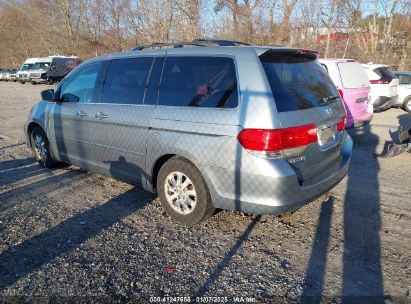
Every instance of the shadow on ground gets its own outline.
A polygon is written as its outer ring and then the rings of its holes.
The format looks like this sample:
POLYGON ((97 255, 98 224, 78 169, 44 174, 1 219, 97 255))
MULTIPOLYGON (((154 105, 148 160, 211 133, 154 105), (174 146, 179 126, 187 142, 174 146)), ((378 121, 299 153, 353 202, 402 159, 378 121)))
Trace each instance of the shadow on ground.
MULTIPOLYGON (((381 226, 381 218, 378 175, 379 165, 375 155, 378 143, 378 136, 373 133, 370 124, 358 129, 350 129, 349 132, 354 141, 353 153, 348 175, 348 183, 344 201, 344 235, 342 288, 341 292, 335 291, 336 296, 341 295, 343 303, 384 303, 384 292, 380 252, 380 238, 379 233, 381 226)), ((317 225, 317 229, 312 248, 311 255, 305 276, 305 284, 302 294, 302 303, 320 303, 324 298, 323 291, 327 265, 327 257, 329 250, 330 231, 333 211, 333 201, 323 203, 317 225)))
POLYGON ((8 249, 0 254, 0 292, 23 277, 38 269, 43 265, 52 261, 60 255, 70 251, 129 215, 143 207, 154 198, 142 190, 134 188, 118 196, 109 200, 105 203, 92 208, 82 213, 77 214, 66 220, 34 237, 8 249))

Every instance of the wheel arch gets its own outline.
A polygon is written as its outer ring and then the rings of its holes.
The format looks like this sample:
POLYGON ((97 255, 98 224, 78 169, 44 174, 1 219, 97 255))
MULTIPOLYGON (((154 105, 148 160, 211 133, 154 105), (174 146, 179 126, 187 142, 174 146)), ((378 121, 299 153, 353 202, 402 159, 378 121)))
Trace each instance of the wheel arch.
POLYGON ((173 153, 169 153, 161 156, 155 161, 151 171, 151 182, 153 189, 156 189, 158 176, 160 170, 163 165, 172 158, 176 157, 187 161, 200 171, 197 165, 193 161, 188 158, 178 154, 173 153))
POLYGON ((45 132, 44 128, 37 122, 35 121, 33 121, 29 123, 27 127, 26 134, 27 132, 27 137, 29 138, 33 129, 36 127, 40 127, 43 131, 44 132, 45 132))

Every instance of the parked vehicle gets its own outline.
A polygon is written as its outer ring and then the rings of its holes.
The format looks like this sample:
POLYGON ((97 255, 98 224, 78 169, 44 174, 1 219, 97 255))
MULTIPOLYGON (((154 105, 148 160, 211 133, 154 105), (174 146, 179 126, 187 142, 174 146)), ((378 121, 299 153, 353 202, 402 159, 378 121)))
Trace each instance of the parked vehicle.
POLYGON ((391 106, 397 102, 398 96, 397 92, 398 80, 394 74, 389 70, 387 65, 379 64, 362 64, 362 66, 365 70, 370 81, 371 85, 371 102, 374 106, 374 110, 383 110, 391 108, 391 106))
POLYGON ((0 69, 0 80, 3 80, 3 73, 8 69, 2 69, 4 68, 0 69))
POLYGON ((17 81, 18 81, 23 84, 25 84, 25 82, 30 81, 30 72, 32 69, 34 64, 39 61, 40 58, 31 58, 27 59, 16 74, 17 81))
POLYGON ((235 42, 218 40, 160 44, 138 47, 133 51, 94 58, 79 65, 53 89, 43 91, 41 100, 32 109, 24 128, 28 143, 41 166, 51 167, 58 162, 68 163, 108 176, 142 186, 148 190, 157 191, 166 212, 175 220, 184 224, 195 224, 210 217, 216 208, 230 209, 259 214, 276 214, 294 210, 328 192, 346 175, 352 151, 352 141, 345 130, 346 116, 344 106, 332 81, 316 59, 316 54, 306 50, 279 47, 239 46, 235 42), (175 46, 168 49, 151 49, 165 46, 175 46), (214 43, 231 47, 209 46, 214 43), (199 47, 182 47, 186 45, 199 47))
POLYGON ((11 73, 9 77, 10 81, 16 82, 17 80, 17 73, 18 69, 14 69, 12 73, 11 73))
POLYGON ((9 81, 13 81, 11 80, 15 81, 16 75, 16 71, 18 70, 14 69, 5 69, 3 73, 2 74, 2 80, 9 81))
POLYGON ((404 72, 396 71, 394 73, 399 80, 398 91, 397 89, 398 95, 398 100, 396 104, 394 104, 394 106, 403 108, 405 110, 409 112, 411 112, 411 72, 404 72))
POLYGON ((336 86, 340 96, 344 102, 347 113, 347 128, 354 127, 358 127, 368 123, 372 120, 373 114, 373 106, 370 102, 369 98, 370 90, 370 83, 366 73, 359 63, 357 61, 349 59, 319 59, 319 61, 325 68, 336 86))
POLYGON ((56 81, 60 81, 62 79, 79 63, 78 58, 74 56, 70 57, 60 56, 52 56, 43 58, 33 66, 33 69, 30 73, 30 79, 33 84, 42 83, 46 83, 52 84, 56 81))

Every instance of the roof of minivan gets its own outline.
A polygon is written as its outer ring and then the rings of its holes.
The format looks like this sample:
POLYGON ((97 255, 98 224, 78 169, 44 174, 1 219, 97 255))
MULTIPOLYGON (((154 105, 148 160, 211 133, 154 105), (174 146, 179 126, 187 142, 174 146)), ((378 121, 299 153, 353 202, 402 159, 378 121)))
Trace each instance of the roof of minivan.
POLYGON ((114 59, 115 58, 122 58, 139 56, 156 55, 174 54, 185 55, 227 55, 232 56, 249 53, 250 54, 256 54, 258 56, 271 49, 286 50, 298 50, 298 48, 294 48, 274 46, 211 46, 197 47, 196 46, 192 47, 174 48, 155 49, 136 51, 131 51, 109 54, 89 59, 88 62, 94 61, 114 59))

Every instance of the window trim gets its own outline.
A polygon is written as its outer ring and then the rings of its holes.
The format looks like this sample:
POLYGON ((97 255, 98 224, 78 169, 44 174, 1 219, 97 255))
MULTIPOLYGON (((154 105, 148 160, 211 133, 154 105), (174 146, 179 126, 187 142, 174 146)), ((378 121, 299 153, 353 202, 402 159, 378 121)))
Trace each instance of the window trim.
POLYGON ((144 56, 124 57, 120 57, 107 60, 104 62, 104 66, 102 72, 101 82, 99 82, 99 85, 98 98, 95 99, 99 102, 95 102, 94 104, 99 105, 108 105, 131 106, 156 106, 156 104, 145 104, 146 94, 148 87, 150 79, 150 77, 154 64, 155 61, 157 57, 162 57, 164 56, 146 55, 144 56), (133 104, 111 103, 105 103, 101 102, 104 86, 106 81, 109 68, 112 62, 112 61, 116 60, 137 59, 139 58, 151 58, 152 62, 149 71, 146 86, 142 103, 138 104, 133 104))
MULTIPOLYGON (((94 61, 79 65, 76 68, 69 72, 69 74, 65 77, 63 79, 58 85, 58 86, 55 91, 55 96, 58 96, 58 99, 55 101, 49 101, 49 103, 56 103, 54 102, 62 103, 60 94, 62 86, 75 74, 79 71, 80 71, 95 63, 99 63, 102 65, 99 71, 96 79, 97 85, 94 89, 93 95, 93 99, 97 100, 98 95, 97 97, 98 89, 100 84, 98 83, 102 73, 104 70, 105 61, 103 60, 98 60, 94 61)), ((89 103, 81 103, 84 104, 96 104, 93 102, 89 103)))
POLYGON ((235 56, 223 54, 203 55, 202 53, 201 55, 195 54, 191 55, 169 54, 171 55, 166 54, 161 74, 159 85, 157 91, 157 101, 156 106, 162 108, 182 109, 199 110, 212 110, 235 111, 239 109, 241 105, 241 96, 240 91, 241 91, 239 78, 236 58, 235 56), (159 90, 161 85, 162 77, 163 79, 164 68, 168 57, 173 58, 173 57, 180 58, 194 57, 205 58, 225 58, 232 59, 233 61, 235 72, 237 83, 237 88, 238 102, 236 107, 229 108, 207 107, 198 107, 167 105, 159 105, 159 90))

